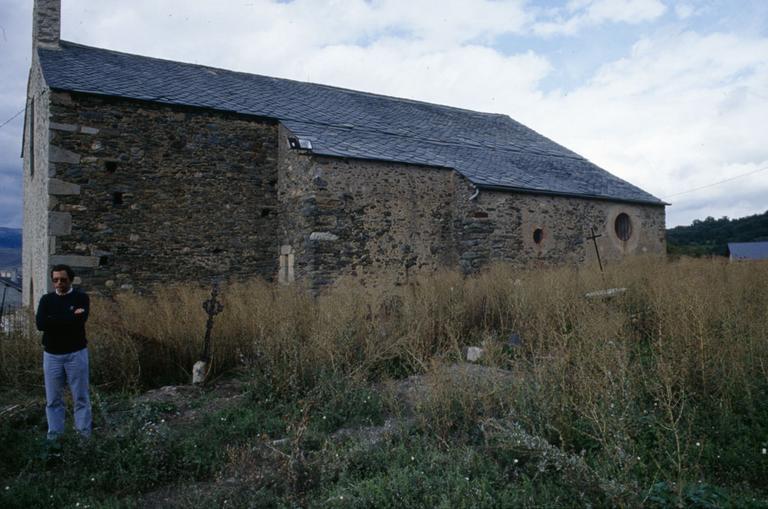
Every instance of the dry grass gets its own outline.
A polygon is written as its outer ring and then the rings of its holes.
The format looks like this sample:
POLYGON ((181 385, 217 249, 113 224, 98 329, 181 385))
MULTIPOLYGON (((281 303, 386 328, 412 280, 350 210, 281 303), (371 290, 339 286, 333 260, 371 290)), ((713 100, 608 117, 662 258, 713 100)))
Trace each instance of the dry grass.
MULTIPOLYGON (((300 395, 331 376, 371 380, 429 372, 438 381, 420 415, 425 429, 468 429, 481 418, 510 413, 531 432, 568 451, 595 453, 613 478, 627 478, 641 470, 663 469, 676 479, 695 478, 713 440, 706 429, 724 425, 730 415, 750 415, 764 406, 768 383, 768 263, 729 264, 719 260, 686 260, 671 262, 649 259, 638 259, 610 267, 606 273, 565 268, 523 272, 497 265, 472 278, 448 271, 421 279, 409 286, 371 292, 348 281, 315 298, 301 288, 274 287, 259 281, 231 284, 223 289, 224 312, 215 318, 212 368, 218 373, 245 363, 278 395, 300 395), (483 386, 446 379, 441 365, 458 360, 463 345, 484 343, 487 364, 515 372, 515 384, 483 386), (584 298, 586 292, 611 287, 627 288, 626 293, 609 300, 584 298), (503 343, 512 332, 522 337, 522 345, 508 350, 503 343)), ((190 368, 201 352, 205 318, 200 305, 208 294, 208 289, 173 286, 158 289, 151 297, 123 294, 113 302, 95 298, 89 327, 94 383, 117 390, 188 380, 190 368)), ((38 340, 15 336, 0 338, 0 383, 12 387, 40 384, 38 340)))
MULTIPOLYGON (((746 410, 760 405, 768 382, 768 263, 729 264, 719 260, 685 260, 672 262, 640 258, 608 269, 605 274, 567 268, 523 272, 496 265, 477 276, 465 278, 451 271, 424 278, 409 286, 373 291, 346 282, 316 298, 298 288, 274 287, 259 281, 229 285, 223 289, 224 312, 215 318, 213 368, 219 372, 243 364, 254 367, 277 394, 302 393, 326 375, 373 379, 432 371, 442 362, 456 361, 464 345, 484 343, 488 352, 485 362, 504 368, 513 368, 521 380, 512 393, 524 425, 566 447, 599 446, 619 468, 631 470, 642 453, 634 445, 645 415, 653 414, 657 441, 667 443, 668 459, 682 477, 698 452, 691 449, 691 428, 698 407, 746 410), (585 292, 608 287, 626 287, 628 292, 611 300, 585 299, 585 292), (522 346, 507 350, 503 343, 512 332, 522 337, 522 346)), ((94 383, 116 389, 134 388, 189 379, 189 370, 201 352, 205 318, 201 306, 208 289, 172 286, 157 289, 152 296, 120 295, 114 302, 95 298, 89 328, 94 383)), ((14 336, 0 339, 0 382, 6 386, 40 385, 38 340, 14 336)))
MULTIPOLYGON (((524 339, 516 362, 524 362, 537 377, 571 376, 580 393, 601 379, 600 393, 622 394, 623 382, 637 370, 654 369, 653 383, 667 383, 690 392, 719 396, 726 403, 733 394, 749 391, 753 381, 767 379, 766 338, 768 331, 768 264, 728 264, 718 261, 688 260, 672 263, 641 259, 610 268, 606 274, 566 268, 523 272, 496 265, 476 277, 465 278, 451 271, 423 278, 411 286, 372 292, 348 282, 314 299, 301 288, 274 287, 258 281, 228 285, 223 292, 224 312, 214 320, 214 370, 221 371, 246 362, 271 371, 277 385, 295 388, 311 381, 318 372, 378 374, 400 370, 404 373, 426 371, 435 359, 458 358, 462 345, 485 343, 493 351, 513 331, 524 339), (628 287, 628 293, 610 301, 584 299, 584 292, 607 287, 628 287)), ((123 293, 114 302, 95 298, 89 327, 96 383, 122 387, 136 386, 160 376, 182 380, 201 351, 206 318, 200 304, 209 296, 206 288, 173 286, 158 288, 150 297, 123 293)), ((36 339, 5 337, 0 345, 2 383, 17 384, 33 379, 39 351, 36 339)), ((497 362, 504 362, 504 355, 497 355, 497 362)))

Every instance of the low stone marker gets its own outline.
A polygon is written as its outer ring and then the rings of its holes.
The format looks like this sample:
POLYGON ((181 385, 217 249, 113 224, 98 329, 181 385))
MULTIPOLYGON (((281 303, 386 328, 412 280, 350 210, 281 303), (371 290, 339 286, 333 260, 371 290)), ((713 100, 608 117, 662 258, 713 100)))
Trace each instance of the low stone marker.
POLYGON ((609 299, 622 294, 626 292, 627 288, 612 288, 590 292, 585 294, 586 299, 609 299))
POLYGON ((485 351, 479 347, 471 346, 467 348, 466 356, 466 360, 470 362, 478 362, 482 357, 485 351))

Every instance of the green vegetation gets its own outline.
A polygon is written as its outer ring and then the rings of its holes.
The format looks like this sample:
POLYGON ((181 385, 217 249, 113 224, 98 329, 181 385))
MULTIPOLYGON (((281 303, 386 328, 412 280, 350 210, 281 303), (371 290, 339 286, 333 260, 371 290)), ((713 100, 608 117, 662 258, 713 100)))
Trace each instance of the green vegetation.
POLYGON ((687 259, 672 263, 647 259, 610 267, 605 275, 585 270, 563 269, 522 272, 498 265, 473 278, 445 272, 404 287, 373 290, 347 284, 314 299, 299 289, 273 287, 257 282, 233 284, 224 289, 225 310, 215 324, 214 380, 204 388, 181 386, 144 392, 154 386, 185 383, 198 352, 205 319, 199 309, 206 289, 164 288, 151 297, 123 295, 114 302, 95 299, 90 327, 96 426, 94 439, 83 444, 69 434, 58 444, 46 444, 38 346, 33 338, 0 337, 0 507, 719 507, 768 507, 768 313, 768 263, 735 264, 687 259), (482 344, 486 350, 480 366, 460 363, 462 346, 482 344), (584 298, 585 292, 613 287, 628 288, 623 294, 604 300, 584 298), (519 347, 506 344, 511 332, 523 338, 519 347))
POLYGON ((763 241, 768 240, 768 210, 765 213, 731 220, 727 217, 716 219, 709 217, 703 220, 694 220, 690 226, 680 226, 667 230, 668 253, 676 255, 697 256, 728 256, 727 242, 738 242, 763 241))

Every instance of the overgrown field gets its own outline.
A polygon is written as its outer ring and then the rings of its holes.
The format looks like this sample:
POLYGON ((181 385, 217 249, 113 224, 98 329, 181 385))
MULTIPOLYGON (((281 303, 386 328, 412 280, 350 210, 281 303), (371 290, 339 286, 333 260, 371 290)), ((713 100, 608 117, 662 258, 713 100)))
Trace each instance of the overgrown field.
POLYGON ((94 299, 89 328, 95 420, 94 438, 85 444, 68 435, 60 444, 46 444, 39 340, 18 335, 0 337, 0 507, 768 507, 768 264, 697 260, 665 261, 642 259, 609 267, 605 274, 568 268, 522 272, 498 265, 472 278, 446 272, 397 288, 363 289, 350 282, 314 298, 300 288, 273 287, 257 281, 232 284, 223 288, 224 311, 214 323, 214 381, 202 389, 182 388, 138 395, 151 388, 187 383, 191 366, 200 354, 205 318, 201 305, 209 289, 186 287, 159 288, 151 298, 127 294, 112 301, 94 299), (484 346, 481 367, 460 364, 466 345, 484 346), (607 288, 627 288, 611 298, 585 298, 586 293, 607 288))

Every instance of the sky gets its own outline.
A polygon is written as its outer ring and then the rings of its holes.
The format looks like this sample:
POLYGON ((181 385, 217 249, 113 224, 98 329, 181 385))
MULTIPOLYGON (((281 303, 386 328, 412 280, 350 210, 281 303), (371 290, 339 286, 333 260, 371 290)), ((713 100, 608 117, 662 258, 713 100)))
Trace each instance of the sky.
MULTIPOLYGON (((207 0, 62 0, 62 39, 87 45, 265 75, 319 83, 507 115, 576 152, 610 172, 672 204, 667 209, 668 228, 711 216, 736 218, 768 211, 768 0, 207 0)), ((0 125, 0 160, 0 226, 22 226, 21 140, 24 114, 9 120, 25 106, 26 83, 31 53, 32 0, 0 0, 0 125)))

